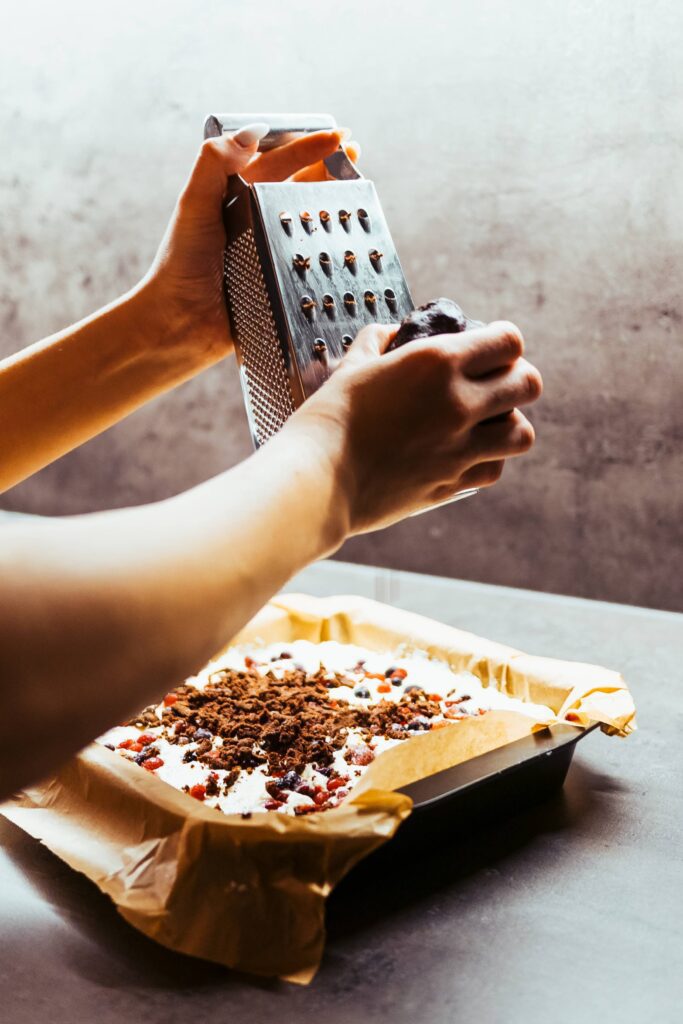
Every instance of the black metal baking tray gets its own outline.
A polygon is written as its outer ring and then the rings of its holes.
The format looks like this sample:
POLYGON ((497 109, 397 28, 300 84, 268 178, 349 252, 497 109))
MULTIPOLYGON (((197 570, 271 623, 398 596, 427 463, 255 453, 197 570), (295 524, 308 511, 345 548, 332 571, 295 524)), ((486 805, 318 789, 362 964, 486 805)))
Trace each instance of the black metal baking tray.
POLYGON ((394 857, 409 849, 413 852, 430 848, 437 839, 441 841, 448 835, 471 833, 474 828, 502 820, 545 800, 562 787, 577 743, 597 726, 584 729, 562 724, 557 724, 399 789, 413 800, 413 810, 391 841, 360 863, 376 866, 377 860, 387 856, 394 857))

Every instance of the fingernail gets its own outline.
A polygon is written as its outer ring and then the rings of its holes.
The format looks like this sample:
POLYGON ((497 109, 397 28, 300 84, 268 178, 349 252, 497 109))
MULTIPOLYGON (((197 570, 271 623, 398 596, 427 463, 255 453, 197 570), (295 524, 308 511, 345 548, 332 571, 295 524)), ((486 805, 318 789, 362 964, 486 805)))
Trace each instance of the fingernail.
POLYGON ((257 143, 267 135, 270 129, 269 125, 265 123, 254 123, 243 127, 231 137, 240 146, 247 148, 257 143))
POLYGON ((341 134, 342 141, 347 141, 351 138, 352 132, 350 128, 339 128, 335 129, 341 134))

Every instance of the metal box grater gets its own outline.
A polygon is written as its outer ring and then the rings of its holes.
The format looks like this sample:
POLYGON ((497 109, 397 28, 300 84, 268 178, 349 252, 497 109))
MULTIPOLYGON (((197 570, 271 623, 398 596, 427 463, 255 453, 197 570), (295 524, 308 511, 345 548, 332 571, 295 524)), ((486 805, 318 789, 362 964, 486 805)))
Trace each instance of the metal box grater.
MULTIPOLYGON (((324 161, 334 180, 318 182, 247 183, 237 174, 230 182, 223 213, 227 237, 224 266, 226 298, 253 442, 259 446, 280 429, 290 414, 330 376, 361 327, 372 322, 397 323, 414 307, 373 182, 362 178, 342 149, 324 161)), ((269 123, 271 130, 259 147, 265 151, 309 131, 337 127, 330 115, 219 114, 207 117, 204 137, 216 136, 257 121, 269 123)))

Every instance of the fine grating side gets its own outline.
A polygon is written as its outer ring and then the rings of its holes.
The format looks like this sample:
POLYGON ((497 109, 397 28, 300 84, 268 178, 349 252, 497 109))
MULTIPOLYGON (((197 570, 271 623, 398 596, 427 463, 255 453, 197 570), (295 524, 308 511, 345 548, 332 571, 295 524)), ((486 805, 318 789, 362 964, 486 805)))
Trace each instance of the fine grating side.
POLYGON ((263 277, 254 240, 253 230, 248 229, 226 248, 224 264, 225 281, 242 367, 242 377, 256 444, 261 445, 280 429, 295 409, 284 360, 263 277))

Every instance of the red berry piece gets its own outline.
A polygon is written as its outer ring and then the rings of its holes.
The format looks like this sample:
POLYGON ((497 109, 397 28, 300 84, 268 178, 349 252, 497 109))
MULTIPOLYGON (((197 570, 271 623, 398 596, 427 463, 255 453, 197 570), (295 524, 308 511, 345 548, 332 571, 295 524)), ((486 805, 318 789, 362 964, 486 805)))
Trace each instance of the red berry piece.
POLYGON ((398 678, 405 679, 408 673, 404 668, 397 667, 392 669, 391 675, 398 678))
POLYGON ((367 746, 357 746, 349 749, 345 759, 352 764, 364 766, 369 764, 374 760, 375 756, 374 752, 367 746))
POLYGON ((163 766, 165 762, 159 757, 152 757, 145 760, 142 764, 143 767, 149 771, 154 771, 163 766))
POLYGON ((250 668, 254 667, 257 663, 253 658, 249 656, 245 656, 244 660, 246 668, 250 668))
POLYGON ((205 798, 206 792, 206 787, 200 784, 196 784, 191 787, 189 791, 189 795, 198 800, 202 802, 205 798))
POLYGON ((427 698, 432 701, 439 702, 442 700, 441 695, 433 693, 429 694, 427 694, 427 698))
POLYGON ((134 742, 133 738, 129 738, 122 741, 117 745, 119 749, 130 749, 134 742))
POLYGON ((164 706, 169 707, 176 703, 178 699, 177 695, 173 693, 169 693, 164 697, 163 702, 164 706))
POLYGON ((329 779, 327 785, 328 791, 334 791, 339 789, 346 785, 349 781, 348 777, 336 777, 338 778, 329 779))
POLYGON ((283 806, 282 802, 274 799, 271 799, 266 802, 264 806, 266 810, 276 810, 283 806))
POLYGON ((389 684, 383 683, 377 686, 377 691, 380 693, 387 693, 391 692, 391 685, 389 684))
POLYGON ((136 753, 140 753, 143 749, 143 744, 139 742, 132 742, 127 749, 131 751, 136 753))
POLYGON ((137 742, 144 746, 155 742, 157 738, 151 734, 147 733, 142 733, 138 738, 137 742))
POLYGON ((323 791, 316 793, 315 798, 314 796, 314 801, 317 806, 321 806, 327 802, 328 798, 328 794, 323 791))

